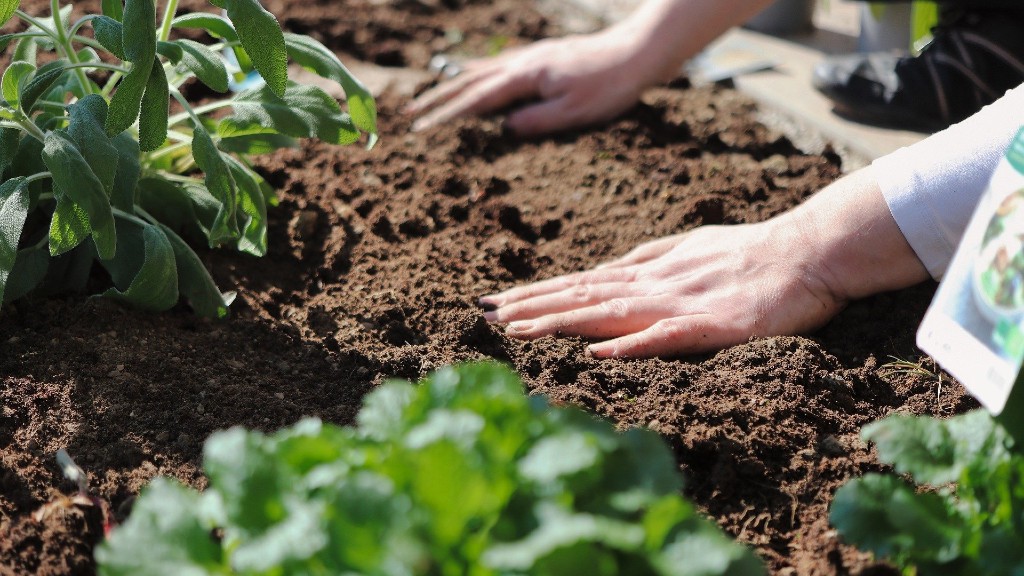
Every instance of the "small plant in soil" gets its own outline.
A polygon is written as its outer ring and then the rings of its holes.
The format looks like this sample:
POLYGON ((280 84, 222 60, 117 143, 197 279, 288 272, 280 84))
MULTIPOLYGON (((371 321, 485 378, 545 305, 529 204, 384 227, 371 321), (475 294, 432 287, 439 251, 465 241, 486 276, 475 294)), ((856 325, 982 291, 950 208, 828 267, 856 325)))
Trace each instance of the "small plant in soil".
POLYGON ((88 14, 71 22, 71 8, 52 0, 50 16, 36 18, 19 10, 17 0, 0 0, 0 23, 16 17, 27 25, 23 31, 0 36, 10 59, 0 82, 0 293, 5 303, 28 294, 86 290, 88 282, 102 276, 101 294, 149 310, 167 310, 183 297, 200 316, 223 317, 233 296, 221 292, 184 237, 261 257, 267 250, 267 208, 277 201, 266 181, 252 167, 251 156, 295 145, 298 138, 316 138, 336 144, 351 144, 363 138, 371 146, 376 136, 376 107, 369 93, 325 46, 306 36, 284 33, 273 15, 262 8, 258 0, 212 0, 227 16, 211 13, 177 14, 177 0, 168 1, 158 22, 154 0, 102 0, 102 14, 88 14), (324 90, 288 80, 288 60, 341 85, 347 95, 347 112, 324 90), (266 83, 229 96, 230 73, 244 75, 254 69, 266 83), (225 97, 190 104, 181 89, 196 82, 225 97), (172 37, 173 31, 189 29, 209 42, 172 37), (92 275, 95 263, 107 274, 92 275), (230 71, 228 61, 241 67, 230 71))
POLYGON ((752 575, 765 573, 755 555, 732 541, 679 495, 681 481, 671 453, 655 433, 640 428, 623 432, 577 409, 551 407, 543 397, 524 395, 521 380, 510 370, 495 364, 472 364, 443 369, 416 386, 406 382, 390 382, 370 393, 357 417, 358 426, 341 428, 310 419, 270 436, 238 428, 215 434, 204 445, 204 468, 210 484, 202 494, 160 477, 143 490, 127 520, 95 552, 101 575, 183 574, 574 575, 752 575))
POLYGON ((978 410, 948 419, 895 415, 863 428, 863 438, 876 444, 881 461, 892 464, 898 473, 909 475, 914 481, 928 487, 914 486, 893 475, 872 474, 850 481, 835 494, 830 519, 844 537, 857 546, 894 562, 906 574, 935 574, 985 576, 1021 574, 1024 569, 1024 456, 1007 431, 985 411, 978 410))

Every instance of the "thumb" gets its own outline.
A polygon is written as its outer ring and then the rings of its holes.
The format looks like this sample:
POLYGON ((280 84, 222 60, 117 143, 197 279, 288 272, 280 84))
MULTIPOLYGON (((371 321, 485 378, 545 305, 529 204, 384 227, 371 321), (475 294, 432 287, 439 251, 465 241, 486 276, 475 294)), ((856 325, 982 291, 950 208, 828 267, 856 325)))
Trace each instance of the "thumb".
POLYGON ((564 95, 554 99, 546 100, 527 106, 510 113, 507 118, 506 125, 512 132, 522 136, 539 135, 575 127, 580 125, 578 110, 574 107, 569 105, 569 98, 564 95))

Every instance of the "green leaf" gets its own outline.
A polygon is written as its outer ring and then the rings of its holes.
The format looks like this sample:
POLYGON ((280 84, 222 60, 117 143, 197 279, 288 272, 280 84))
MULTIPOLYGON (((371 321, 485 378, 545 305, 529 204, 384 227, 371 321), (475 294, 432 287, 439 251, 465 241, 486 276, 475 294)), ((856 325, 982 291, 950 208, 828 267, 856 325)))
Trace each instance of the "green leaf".
POLYGON ((35 65, 37 61, 38 44, 31 38, 24 38, 18 40, 15 45, 15 50, 11 57, 11 62, 17 62, 19 61, 28 62, 35 65))
POLYGON ((107 105, 102 96, 94 93, 69 106, 69 118, 68 133, 109 195, 113 187, 118 164, 118 151, 107 136, 103 127, 107 116, 107 105))
POLYGON ((110 197, 111 206, 133 214, 136 199, 137 188, 141 173, 140 156, 140 150, 138 142, 128 134, 123 132, 112 138, 111 142, 116 150, 117 168, 110 197))
MULTIPOLYGON (((124 11, 122 33, 123 59, 132 62, 132 67, 127 75, 121 80, 110 102, 107 120, 105 127, 108 135, 113 136, 132 126, 139 117, 143 102, 144 95, 150 84, 150 75, 158 63, 156 56, 156 40, 155 7, 152 0, 127 0, 124 11)), ((156 135, 150 126, 149 138, 155 139, 156 135)), ((159 78, 152 84, 156 87, 159 82, 159 78)))
POLYGON ((42 156, 44 162, 52 174, 55 196, 65 195, 84 210, 87 215, 98 254, 101 259, 108 259, 114 256, 116 248, 116 237, 113 216, 109 201, 103 186, 71 139, 55 130, 46 134, 42 156))
POLYGON ((182 48, 175 42, 161 41, 157 41, 157 53, 165 57, 172 63, 178 65, 184 56, 182 48))
POLYGON ((6 287, 18 255, 18 246, 29 210, 30 200, 27 188, 24 184, 25 178, 20 177, 10 179, 0 184, 0 302, 2 302, 6 287))
POLYGON ((203 185, 176 184, 155 176, 150 176, 140 180, 138 185, 139 197, 139 205, 155 218, 180 235, 194 235, 209 242, 210 232, 217 215, 222 210, 222 205, 203 185))
POLYGON ((154 60, 141 103, 141 108, 139 120, 139 142, 141 151, 150 151, 155 150, 162 146, 167 137, 169 108, 169 86, 165 72, 158 60, 154 60))
POLYGON ((282 148, 297 148, 298 144, 294 138, 273 132, 247 134, 221 138, 218 145, 222 151, 238 154, 251 156, 269 153, 282 148))
POLYGON ((175 42, 183 51, 182 65, 195 75, 201 82, 217 92, 226 92, 228 88, 228 77, 224 63, 220 55, 200 43, 186 39, 182 39, 175 42))
POLYGON ((207 132, 197 126, 193 135, 193 155, 197 164, 205 174, 204 182, 208 190, 222 205, 210 232, 210 240, 211 246, 233 241, 239 234, 236 212, 237 192, 236 184, 224 159, 207 132))
POLYGON ((265 80, 271 91, 279 96, 283 96, 288 85, 287 68, 287 51, 282 30, 276 18, 262 7, 258 0, 226 0, 225 4, 229 18, 233 24, 242 45, 250 57, 255 68, 265 80))
POLYGON ((112 137, 122 132, 134 124, 139 117, 143 98, 153 68, 152 64, 146 65, 144 69, 141 64, 133 66, 129 72, 120 82, 109 103, 107 120, 105 124, 106 133, 112 137))
POLYGON ((51 256, 58 256, 74 249, 87 239, 92 232, 92 228, 86 210, 67 196, 63 194, 56 194, 57 205, 51 217, 49 233, 49 248, 51 256))
POLYGON ((126 0, 123 17, 122 42, 126 60, 138 65, 151 67, 156 54, 156 42, 155 3, 151 0, 126 0))
POLYGON ((94 31, 95 39, 106 49, 120 60, 126 60, 123 44, 123 26, 120 21, 108 16, 98 16, 90 21, 94 31))
POLYGON ((0 128, 0 178, 14 160, 18 150, 22 132, 16 128, 0 128))
POLYGON ((7 278, 3 299, 4 304, 21 298, 37 287, 46 277, 50 261, 50 257, 45 247, 32 246, 18 251, 14 266, 7 278))
POLYGON ((223 551, 220 545, 213 537, 202 516, 202 498, 200 494, 166 478, 158 477, 142 490, 127 521, 98 546, 95 553, 96 560, 101 565, 100 574, 104 576, 155 576, 165 574, 185 576, 209 576, 228 573, 223 551))
POLYGON ((160 228, 149 224, 143 225, 135 220, 121 219, 117 229, 119 250, 114 258, 100 262, 113 278, 115 287, 103 292, 103 296, 122 301, 144 310, 163 311, 172 307, 178 302, 178 276, 175 261, 175 254, 169 239, 160 228))
POLYGON ((38 99, 49 90, 52 85, 62 76, 66 68, 67 62, 63 60, 57 60, 45 65, 37 70, 36 74, 24 86, 19 95, 19 104, 21 109, 27 114, 31 113, 38 99))
POLYGON ((223 119, 218 127, 218 132, 227 137, 271 130, 297 138, 316 138, 332 144, 348 144, 358 140, 358 132, 348 116, 342 112, 336 100, 318 87, 291 83, 283 98, 278 97, 266 86, 241 92, 232 101, 234 114, 223 119))
POLYGON ((20 61, 15 61, 4 71, 0 87, 2 87, 2 95, 5 100, 13 106, 17 106, 19 102, 21 92, 27 80, 35 70, 35 66, 31 63, 20 61))
POLYGON ((233 42, 238 40, 238 36, 229 20, 219 15, 199 12, 194 12, 175 17, 171 25, 176 28, 183 28, 204 29, 213 37, 233 42))
POLYGON ((1005 457, 1005 451, 999 438, 994 437, 995 429, 994 421, 983 411, 977 410, 970 413, 944 420, 903 415, 895 415, 863 427, 862 436, 865 440, 876 444, 881 461, 893 464, 898 472, 911 474, 917 482, 940 485, 959 480, 963 470, 982 454, 988 457, 1005 457))
POLYGON ((19 0, 0 0, 0 25, 5 24, 12 16, 19 6, 19 0))
POLYGON ((237 248, 242 252, 251 254, 258 257, 266 254, 267 248, 267 220, 266 203, 259 184, 259 176, 250 168, 238 160, 228 155, 222 155, 236 184, 239 210, 248 218, 243 224, 237 248))
POLYGON ((229 312, 228 307, 234 299, 234 293, 225 294, 220 292, 209 273, 193 250, 171 229, 161 224, 161 228, 169 240, 173 248, 178 276, 178 290, 198 316, 214 319, 226 318, 229 312))
POLYGON ((877 474, 870 474, 846 484, 837 491, 832 504, 830 520, 843 536, 856 545, 883 557, 900 557, 907 554, 941 563, 951 561, 959 556, 965 532, 960 518, 948 498, 932 493, 916 493, 914 489, 895 477, 877 474))
POLYGON ((290 33, 285 33, 285 41, 290 58, 303 67, 323 77, 334 81, 341 85, 346 94, 348 110, 356 127, 373 135, 377 135, 377 114, 375 102, 370 92, 359 80, 354 77, 333 52, 317 41, 307 36, 290 33))
POLYGON ((101 0, 101 8, 102 14, 119 22, 123 20, 124 6, 122 0, 101 0))

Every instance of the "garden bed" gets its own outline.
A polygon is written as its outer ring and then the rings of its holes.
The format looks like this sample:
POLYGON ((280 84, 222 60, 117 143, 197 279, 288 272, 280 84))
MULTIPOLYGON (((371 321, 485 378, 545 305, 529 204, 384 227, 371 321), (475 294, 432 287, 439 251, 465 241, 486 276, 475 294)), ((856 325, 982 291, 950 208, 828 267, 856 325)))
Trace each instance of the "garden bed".
MULTIPOLYGON (((389 377, 416 379, 445 364, 488 357, 512 364, 533 391, 613 419, 622 425, 655 429, 671 447, 688 482, 686 494, 732 535, 756 548, 774 574, 895 574, 839 541, 826 518, 831 495, 846 479, 881 467, 857 435, 861 426, 894 411, 948 415, 975 405, 959 385, 918 374, 886 372, 881 365, 918 355, 912 336, 935 287, 928 285, 855 303, 815 335, 754 340, 713 355, 667 360, 595 360, 585 354, 585 341, 573 338, 515 342, 484 321, 475 298, 514 285, 588 267, 622 253, 641 242, 704 224, 753 222, 784 211, 841 175, 836 155, 808 155, 755 121, 754 103, 726 87, 692 88, 683 80, 648 93, 641 104, 607 127, 524 142, 502 133, 499 119, 461 120, 424 133, 410 134, 402 96, 386 92, 380 99, 381 142, 371 151, 312 143, 261 159, 258 169, 280 192, 281 205, 270 212, 270 253, 262 260, 218 250, 200 252, 221 288, 238 290, 230 320, 200 320, 184 307, 155 316, 100 299, 28 299, 3 308, 0 321, 0 574, 87 574, 92 571, 91 546, 101 534, 94 517, 59 502, 74 489, 61 478, 53 453, 64 447, 90 475, 90 488, 123 515, 142 486, 155 475, 168 475, 202 488, 201 443, 213 431, 236 425, 271 431, 309 415, 349 425, 365 393, 389 377), (49 514, 32 515, 49 502, 59 503, 49 514)), ((289 30, 313 35, 333 49, 379 65, 424 68, 432 54, 456 50, 478 53, 558 32, 544 17, 511 0, 488 2, 265 2, 289 30)))

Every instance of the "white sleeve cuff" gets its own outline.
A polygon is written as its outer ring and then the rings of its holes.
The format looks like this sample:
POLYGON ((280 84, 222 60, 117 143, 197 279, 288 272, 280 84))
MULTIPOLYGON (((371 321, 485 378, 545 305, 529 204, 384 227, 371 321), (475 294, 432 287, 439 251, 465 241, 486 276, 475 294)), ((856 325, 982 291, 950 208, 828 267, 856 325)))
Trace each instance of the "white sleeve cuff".
POLYGON ((1010 91, 1000 99, 966 120, 913 145, 898 150, 874 161, 871 168, 895 221, 913 249, 933 278, 942 278, 974 210, 999 160, 1024 122, 1024 85, 1010 91))

